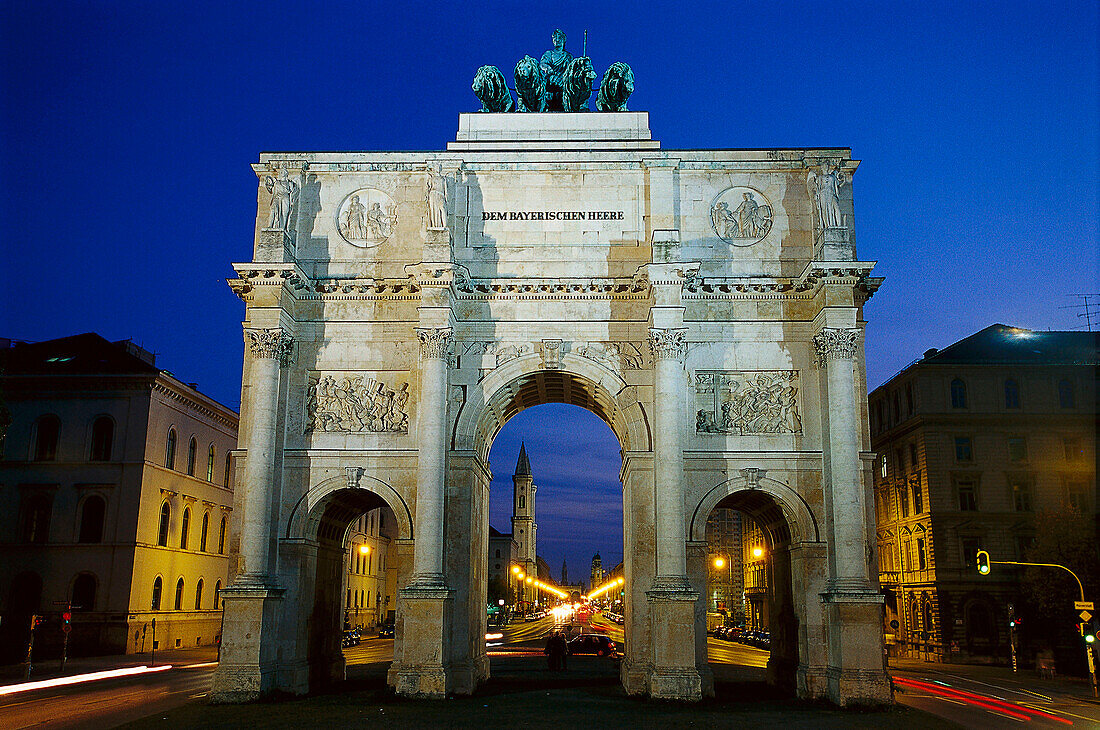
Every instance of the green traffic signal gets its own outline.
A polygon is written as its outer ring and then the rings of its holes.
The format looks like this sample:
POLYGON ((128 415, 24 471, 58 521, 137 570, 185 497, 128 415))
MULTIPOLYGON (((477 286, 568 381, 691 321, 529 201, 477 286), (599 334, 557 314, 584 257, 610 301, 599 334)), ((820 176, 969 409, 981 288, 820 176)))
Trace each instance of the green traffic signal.
POLYGON ((990 557, 987 551, 979 550, 976 555, 976 564, 978 572, 983 575, 988 575, 990 572, 990 557))

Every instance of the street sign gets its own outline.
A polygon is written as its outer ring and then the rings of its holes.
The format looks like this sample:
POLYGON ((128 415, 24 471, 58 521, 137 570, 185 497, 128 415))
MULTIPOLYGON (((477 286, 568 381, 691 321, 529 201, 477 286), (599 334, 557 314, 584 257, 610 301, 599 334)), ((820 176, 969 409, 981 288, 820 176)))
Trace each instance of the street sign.
POLYGON ((1079 615, 1082 621, 1087 623, 1091 620, 1092 616, 1091 612, 1086 611, 1082 611, 1079 615))
POLYGON ((1074 606, 1075 610, 1094 610, 1094 603, 1090 601, 1075 601, 1074 606))

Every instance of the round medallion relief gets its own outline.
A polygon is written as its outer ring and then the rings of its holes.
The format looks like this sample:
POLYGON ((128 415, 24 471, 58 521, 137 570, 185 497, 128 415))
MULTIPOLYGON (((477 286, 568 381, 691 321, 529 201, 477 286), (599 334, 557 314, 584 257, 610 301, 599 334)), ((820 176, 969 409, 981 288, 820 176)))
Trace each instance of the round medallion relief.
POLYGON ((384 242, 395 232, 398 220, 396 204, 388 194, 380 190, 372 188, 361 188, 348 195, 340 205, 337 213, 336 222, 339 233, 349 244, 363 248, 376 246, 384 242))
POLYGON ((713 200, 710 209, 712 227, 717 236, 728 244, 741 247, 750 246, 762 240, 770 231, 773 220, 773 209, 771 203, 761 192, 749 187, 733 186, 722 191, 713 200))

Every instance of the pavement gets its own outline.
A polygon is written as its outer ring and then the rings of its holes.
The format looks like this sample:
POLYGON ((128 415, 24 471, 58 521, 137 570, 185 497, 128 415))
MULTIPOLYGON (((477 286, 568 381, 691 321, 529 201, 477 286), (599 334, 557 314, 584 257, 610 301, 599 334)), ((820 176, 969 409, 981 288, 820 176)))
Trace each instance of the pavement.
POLYGON ((980 681, 1001 686, 1016 685, 1034 690, 1041 690, 1047 694, 1074 698, 1080 701, 1100 705, 1100 699, 1095 698, 1089 678, 1060 675, 1052 679, 1040 678, 1034 670, 1022 669, 1015 673, 1009 667, 935 662, 925 662, 917 659, 899 658, 889 658, 888 669, 891 673, 910 673, 928 676, 942 675, 946 677, 957 677, 964 676, 971 681, 980 681))

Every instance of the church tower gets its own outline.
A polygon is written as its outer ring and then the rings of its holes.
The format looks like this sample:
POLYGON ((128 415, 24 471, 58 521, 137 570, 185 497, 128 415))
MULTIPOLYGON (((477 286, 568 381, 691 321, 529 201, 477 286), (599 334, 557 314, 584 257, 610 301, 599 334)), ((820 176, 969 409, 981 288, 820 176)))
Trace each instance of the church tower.
POLYGON ((534 501, 536 487, 533 483, 530 462, 524 446, 522 442, 515 472, 513 476, 514 494, 512 525, 512 535, 519 548, 518 558, 522 561, 524 570, 529 575, 534 575, 536 568, 536 533, 534 501))
POLYGON ((594 590, 604 583, 604 573, 602 567, 602 562, 600 554, 598 552, 593 556, 591 568, 591 582, 589 590, 594 590))

